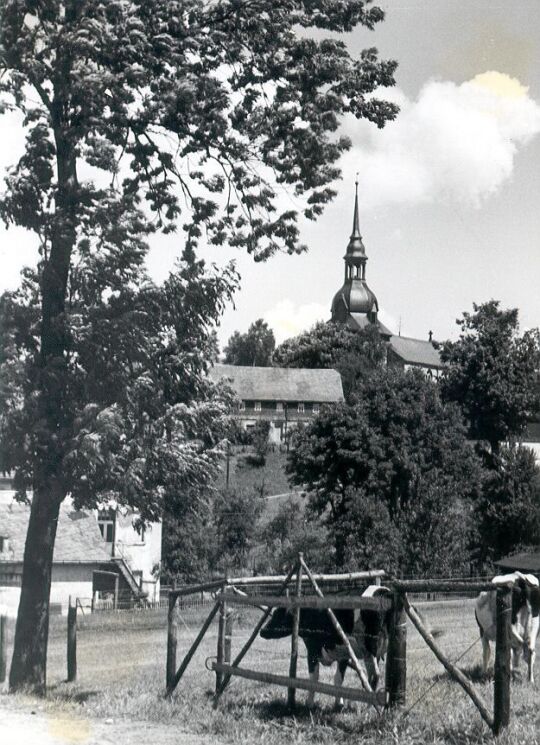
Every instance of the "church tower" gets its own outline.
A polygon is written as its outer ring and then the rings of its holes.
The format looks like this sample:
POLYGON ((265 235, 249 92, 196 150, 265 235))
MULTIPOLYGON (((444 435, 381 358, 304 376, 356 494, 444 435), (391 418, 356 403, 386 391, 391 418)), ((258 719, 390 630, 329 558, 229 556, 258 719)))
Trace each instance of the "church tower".
POLYGON ((345 280, 343 286, 335 295, 331 307, 332 321, 356 326, 362 328, 371 323, 377 324, 378 306, 377 298, 368 286, 366 280, 366 266, 367 258, 359 226, 358 193, 358 181, 355 183, 355 197, 353 221, 353 228, 344 258, 345 266, 345 280))

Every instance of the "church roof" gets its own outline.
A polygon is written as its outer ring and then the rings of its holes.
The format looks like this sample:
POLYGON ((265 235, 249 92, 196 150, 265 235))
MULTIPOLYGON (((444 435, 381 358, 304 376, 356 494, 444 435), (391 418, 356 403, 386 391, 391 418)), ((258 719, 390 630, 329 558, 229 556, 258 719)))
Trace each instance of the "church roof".
POLYGON ((260 401, 283 401, 329 403, 343 400, 343 392, 341 378, 338 372, 332 369, 285 368, 267 367, 240 366, 217 364, 210 371, 210 377, 216 382, 222 380, 227 381, 241 400, 260 401))
POLYGON ((390 337, 389 343, 391 348, 398 357, 406 364, 418 365, 423 367, 442 368, 443 364, 440 358, 440 354, 430 341, 404 337, 395 335, 390 337))
MULTIPOLYGON (((349 325, 358 328, 363 329, 372 325, 372 323, 365 314, 353 312, 349 314, 349 325)), ((381 335, 391 337, 392 333, 378 318, 374 323, 377 327, 381 335)))
MULTIPOLYGON (((105 542, 102 537, 94 513, 74 510, 70 503, 63 503, 61 507, 54 551, 53 562, 94 563, 106 562, 110 561, 110 553, 105 542)), ((0 504, 0 536, 8 539, 7 551, 0 555, 0 562, 23 562, 23 557, 30 510, 29 505, 3 500, 0 504)))

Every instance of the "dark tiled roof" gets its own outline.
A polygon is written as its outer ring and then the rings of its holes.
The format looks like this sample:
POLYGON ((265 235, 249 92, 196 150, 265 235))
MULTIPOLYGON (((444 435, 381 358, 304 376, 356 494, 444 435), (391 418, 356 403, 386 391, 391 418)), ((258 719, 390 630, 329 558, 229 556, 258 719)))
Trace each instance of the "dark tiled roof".
POLYGON ((433 344, 429 341, 392 335, 390 339, 389 344, 394 353, 402 359, 404 363, 434 368, 441 368, 443 367, 438 350, 434 348, 433 344))
MULTIPOLYGON (((349 315, 349 318, 353 327, 357 327, 363 329, 371 325, 371 323, 365 314, 351 312, 349 315)), ((391 337, 392 333, 379 319, 375 323, 381 335, 391 337)))
POLYGON ((540 573, 540 552, 534 553, 524 553, 506 557, 494 562, 496 566, 505 569, 515 570, 525 572, 540 573))
MULTIPOLYGON (((53 562, 85 562, 92 563, 97 562, 110 561, 110 554, 100 532, 95 516, 91 512, 74 511, 70 504, 64 503, 61 507, 54 552, 53 562)), ((29 506, 13 502, 9 504, 0 503, 0 536, 8 537, 8 548, 7 552, 0 554, 0 561, 18 562, 23 560, 24 549, 29 515, 29 506)))
POLYGON ((336 370, 327 369, 285 368, 239 366, 216 364, 210 371, 210 376, 214 381, 226 380, 241 400, 268 401, 283 401, 329 403, 343 400, 343 392, 340 374, 336 370))
POLYGON ((533 443, 540 443, 540 422, 530 422, 526 427, 521 438, 524 443, 528 442, 533 443))

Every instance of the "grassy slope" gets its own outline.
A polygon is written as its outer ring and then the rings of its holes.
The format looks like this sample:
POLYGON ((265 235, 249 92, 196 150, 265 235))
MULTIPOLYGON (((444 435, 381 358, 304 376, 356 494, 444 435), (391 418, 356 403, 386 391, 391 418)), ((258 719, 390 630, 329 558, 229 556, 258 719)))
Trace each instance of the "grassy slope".
MULTIPOLYGON (((385 745, 392 743, 403 745, 435 744, 468 745, 493 742, 493 738, 463 690, 450 679, 413 629, 409 627, 407 707, 405 711, 379 717, 365 705, 337 714, 332 711, 332 700, 319 695, 317 708, 312 714, 302 706, 306 693, 298 692, 299 709, 294 717, 285 710, 286 690, 235 678, 216 709, 212 708, 213 674, 205 669, 206 659, 215 656, 217 627, 211 627, 172 700, 163 700, 166 637, 165 628, 137 629, 135 615, 133 624, 128 614, 122 633, 116 628, 80 629, 78 643, 79 682, 65 685, 65 639, 63 633, 53 633, 49 658, 49 679, 52 689, 49 707, 55 710, 69 710, 88 717, 122 717, 174 724, 189 732, 213 736, 220 743, 279 745, 297 743, 385 745)), ((439 641, 451 660, 461 658, 458 665, 473 678, 487 701, 493 702, 493 682, 479 675, 481 653, 471 601, 454 601, 449 604, 435 604, 423 610, 433 625, 445 630, 439 641)), ((539 729, 538 697, 539 683, 531 687, 520 677, 512 684, 512 728, 497 741, 502 745, 537 745, 539 729)), ((290 639, 267 643, 258 638, 243 664, 247 668, 283 673, 287 672, 290 639)), ((178 655, 180 660, 200 627, 202 616, 200 610, 194 613, 183 612, 179 629, 178 655)), ((233 655, 250 633, 255 617, 242 614, 235 623, 233 655)), ((305 650, 302 646, 299 675, 306 676, 305 650)), ((331 670, 322 669, 321 681, 332 682, 331 670)), ((345 683, 357 685, 350 671, 345 683)))
MULTIPOLYGON (((287 454, 276 449, 268 452, 265 465, 260 467, 254 467, 247 464, 245 458, 251 452, 247 450, 240 450, 230 457, 230 465, 229 488, 245 491, 253 491, 258 493, 262 490, 265 496, 280 494, 291 491, 285 471, 287 454)), ((224 488, 226 468, 223 464, 217 486, 224 488)))

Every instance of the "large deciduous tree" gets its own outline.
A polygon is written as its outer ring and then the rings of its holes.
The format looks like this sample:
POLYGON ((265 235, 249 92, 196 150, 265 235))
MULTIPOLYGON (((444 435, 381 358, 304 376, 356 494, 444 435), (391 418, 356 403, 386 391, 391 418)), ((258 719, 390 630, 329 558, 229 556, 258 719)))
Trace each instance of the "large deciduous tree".
POLYGON ((231 336, 224 350, 224 363, 242 366, 256 366, 269 367, 272 362, 272 357, 275 347, 275 339, 273 331, 263 319, 257 319, 250 326, 247 332, 243 334, 237 331, 231 336))
MULTIPOLYGON (((278 192, 290 188, 307 218, 316 218, 334 193, 330 185, 339 173, 336 162, 351 143, 337 132, 341 115, 364 117, 381 127, 397 110, 372 94, 378 86, 392 85, 395 63, 380 61, 374 48, 353 59, 337 35, 361 24, 371 29, 384 15, 368 1, 282 0, 3 0, 0 6, 0 90, 2 111, 18 111, 27 134, 24 153, 8 175, 0 209, 4 222, 35 232, 41 249, 37 272, 16 295, 6 298, 3 310, 9 328, 2 363, 8 384, 3 387, 2 468, 14 469, 18 491, 33 490, 10 685, 44 692, 51 568, 59 506, 69 492, 89 500, 116 489, 126 473, 125 497, 151 518, 157 510, 144 510, 143 500, 178 471, 177 459, 194 479, 208 467, 197 448, 211 440, 210 427, 196 426, 204 367, 197 344, 208 336, 207 320, 217 318, 207 302, 191 303, 206 275, 193 257, 198 240, 239 246, 261 261, 277 251, 299 251, 295 212, 281 207, 278 192), (140 276, 149 237, 157 231, 172 231, 180 225, 184 232, 184 262, 166 288, 151 288, 140 276), (121 390, 120 402, 113 400, 114 390, 121 390)), ((208 286, 217 311, 231 287, 214 277, 208 286)))
POLYGON ((378 330, 374 325, 364 329, 353 329, 345 325, 333 322, 319 322, 311 329, 282 343, 275 351, 273 357, 274 364, 280 367, 335 368, 341 373, 345 397, 348 399, 354 392, 360 381, 382 366, 386 355, 385 343, 381 340, 378 330))
MULTIPOLYGON (((457 407, 441 403, 436 385, 418 371, 402 372, 389 369, 367 379, 357 389, 355 401, 323 408, 317 418, 297 435, 287 468, 292 482, 306 489, 311 508, 325 519, 334 535, 337 565, 343 565, 347 559, 347 542, 355 533, 361 541, 366 512, 362 505, 366 500, 400 530, 415 519, 425 527, 432 520, 438 520, 441 506, 449 510, 468 504, 478 498, 481 480, 479 461, 466 439, 466 431, 457 407)), ((400 559, 397 554, 391 561, 395 563, 400 559)))
POLYGON ((461 329, 460 338, 455 342, 445 342, 440 355, 447 366, 441 381, 441 389, 444 400, 458 402, 469 424, 470 435, 473 439, 488 442, 492 453, 497 453, 502 442, 519 435, 527 422, 539 411, 540 395, 538 372, 540 368, 540 337, 538 329, 529 330, 519 335, 518 309, 501 310, 499 301, 492 300, 480 305, 473 304, 474 313, 465 313, 457 322, 461 329))

